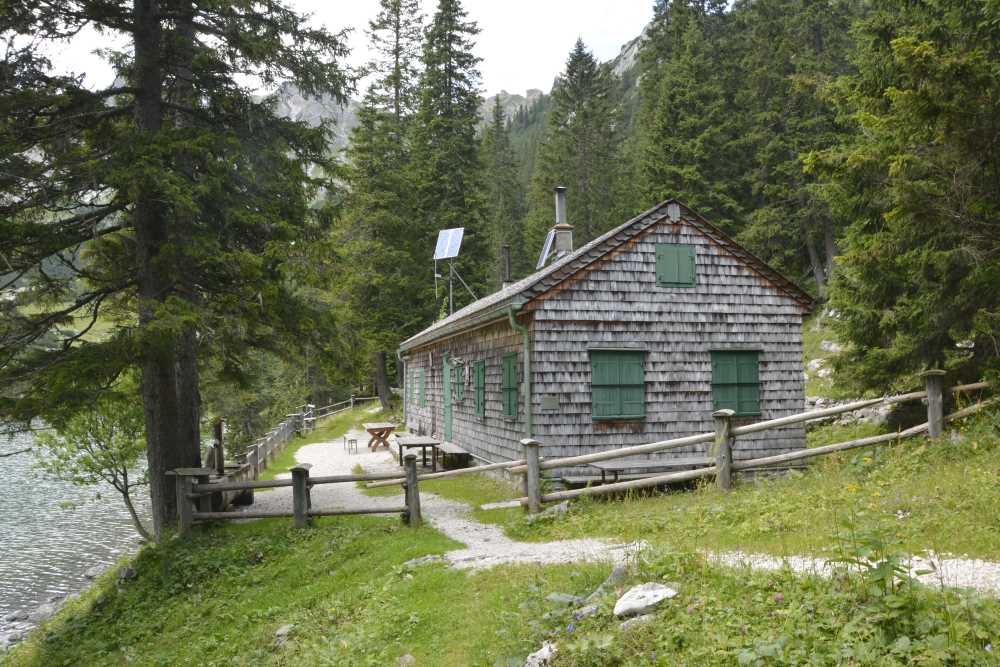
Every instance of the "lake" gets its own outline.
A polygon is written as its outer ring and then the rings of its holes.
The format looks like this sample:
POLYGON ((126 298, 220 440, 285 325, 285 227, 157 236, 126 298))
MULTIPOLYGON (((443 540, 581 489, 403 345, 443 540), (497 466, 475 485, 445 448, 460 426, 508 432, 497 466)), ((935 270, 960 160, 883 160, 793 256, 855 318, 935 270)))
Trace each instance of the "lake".
MULTIPOLYGON (((52 598, 80 591, 89 582, 84 573, 97 566, 107 566, 118 560, 123 554, 135 551, 139 541, 120 496, 109 486, 80 487, 50 478, 36 468, 35 453, 26 453, 0 459, 0 632, 4 629, 3 617, 16 610, 31 610, 52 598)), ((0 434, 0 451, 5 452, 32 446, 31 434, 20 434, 12 439, 0 434)), ((137 502, 141 513, 148 517, 148 500, 144 497, 137 502)), ((7 430, 0 423, 0 431, 7 430)))

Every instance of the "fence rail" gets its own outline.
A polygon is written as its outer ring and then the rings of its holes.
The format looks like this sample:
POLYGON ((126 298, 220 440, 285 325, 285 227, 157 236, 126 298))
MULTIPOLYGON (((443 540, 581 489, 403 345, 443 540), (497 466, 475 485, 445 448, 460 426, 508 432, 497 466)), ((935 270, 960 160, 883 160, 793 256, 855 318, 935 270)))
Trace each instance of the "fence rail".
MULTIPOLYGON (((656 453, 698 444, 714 442, 718 435, 716 431, 581 455, 549 459, 539 457, 540 470, 559 468, 617 459, 640 454, 656 453)), ((815 410, 730 429, 732 436, 749 434, 795 424, 825 419, 880 404, 888 405, 927 398, 928 390, 857 401, 848 404, 815 410)), ((421 480, 445 479, 492 470, 507 470, 513 474, 526 474, 528 464, 526 458, 436 473, 420 475, 421 480)), ((990 388, 988 381, 952 386, 949 391, 956 394, 972 392, 990 388)), ((943 390, 940 384, 940 376, 928 373, 927 378, 929 390, 940 396, 943 390)), ((366 484, 369 489, 394 485, 402 482, 397 475, 397 479, 366 484)), ((940 410, 943 403, 940 398, 936 401, 929 401, 929 409, 940 410)), ((742 462, 735 465, 741 470, 742 462)))
POLYGON ((323 484, 360 482, 386 479, 398 475, 390 474, 339 475, 310 477, 311 464, 300 464, 290 469, 293 478, 284 480, 251 480, 235 482, 212 483, 208 481, 211 470, 206 468, 182 469, 171 471, 175 479, 178 510, 178 533, 182 538, 189 534, 196 521, 208 521, 292 517, 296 528, 305 528, 312 517, 363 514, 390 514, 401 513, 409 526, 420 526, 421 519, 418 477, 416 471, 416 454, 409 454, 404 458, 406 474, 403 484, 405 491, 405 504, 401 506, 315 509, 311 505, 311 487, 323 484), (212 497, 224 491, 241 491, 292 486, 292 508, 288 510, 267 510, 239 512, 212 511, 212 497))
MULTIPOLYGON (((565 457, 544 462, 536 456, 541 443, 531 439, 521 440, 525 453, 526 465, 510 467, 511 472, 525 470, 525 497, 484 505, 484 509, 506 508, 524 506, 530 512, 537 511, 543 503, 560 501, 577 497, 607 494, 632 489, 646 488, 704 477, 715 476, 719 487, 727 491, 731 486, 733 472, 778 465, 860 447, 875 446, 900 441, 926 432, 932 437, 940 437, 944 423, 974 414, 985 408, 1000 403, 1000 396, 985 400, 947 415, 943 415, 943 391, 940 372, 930 371, 925 374, 928 390, 867 401, 860 401, 835 408, 808 412, 733 429, 734 413, 730 410, 720 410, 713 414, 716 424, 715 432, 636 447, 630 447, 577 457, 565 457), (880 403, 887 404, 916 400, 927 398, 928 421, 902 431, 771 456, 734 462, 732 458, 736 435, 758 432, 791 424, 805 422, 819 417, 848 412, 880 403), (578 489, 542 494, 539 472, 547 467, 563 466, 569 462, 606 460, 620 457, 641 448, 658 447, 657 452, 677 445, 678 441, 695 439, 713 442, 715 465, 697 469, 578 489)), ((979 382, 950 388, 952 394, 989 388, 989 383, 979 382)))

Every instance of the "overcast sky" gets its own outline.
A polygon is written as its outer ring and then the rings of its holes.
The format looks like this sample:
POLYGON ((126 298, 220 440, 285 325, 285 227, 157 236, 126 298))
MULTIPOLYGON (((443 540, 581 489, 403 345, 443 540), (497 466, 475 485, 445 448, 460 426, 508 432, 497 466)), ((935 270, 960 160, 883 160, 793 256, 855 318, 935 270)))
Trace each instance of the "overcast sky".
MULTIPOLYGON (((548 91, 555 76, 563 69, 566 58, 577 37, 581 37, 599 60, 606 61, 617 55, 622 45, 637 36, 652 17, 653 0, 618 0, 613 2, 588 0, 465 0, 464 5, 469 15, 480 27, 476 52, 483 60, 480 65, 483 93, 490 94, 503 90, 513 93, 522 93, 531 87, 548 91)), ((378 0, 288 0, 293 7, 314 15, 314 20, 332 30, 354 27, 350 40, 352 64, 360 64, 368 60, 366 29, 367 23, 378 11, 378 0)), ((87 74, 88 83, 94 86, 105 85, 110 77, 109 69, 91 51, 108 43, 108 38, 84 33, 71 43, 61 45, 52 54, 58 66, 87 74)), ((437 0, 421 0, 425 15, 429 21, 437 0)))

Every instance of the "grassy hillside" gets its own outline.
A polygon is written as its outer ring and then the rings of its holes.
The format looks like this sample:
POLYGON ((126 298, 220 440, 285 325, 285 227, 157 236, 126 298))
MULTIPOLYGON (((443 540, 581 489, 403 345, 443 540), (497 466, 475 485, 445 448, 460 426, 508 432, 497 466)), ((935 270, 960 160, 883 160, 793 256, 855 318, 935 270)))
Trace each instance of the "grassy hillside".
MULTIPOLYGON (((119 584, 111 573, 7 657, 11 666, 86 665, 394 665, 407 654, 419 665, 518 665, 548 638, 561 646, 556 665, 998 665, 991 648, 1000 640, 1000 608, 993 598, 949 591, 944 593, 895 579, 877 567, 829 579, 797 575, 787 571, 757 573, 710 564, 701 553, 707 549, 738 549, 779 554, 808 553, 851 559, 876 551, 890 564, 908 551, 928 549, 1000 560, 1000 415, 988 415, 962 425, 961 438, 849 453, 826 459, 806 472, 740 486, 726 495, 707 485, 691 490, 574 504, 567 514, 528 522, 519 511, 475 512, 521 539, 542 540, 591 535, 650 542, 618 589, 649 580, 667 583, 680 591, 648 623, 624 630, 611 613, 616 591, 597 598, 597 614, 577 619, 575 608, 546 599, 552 593, 586 596, 609 574, 609 565, 507 566, 475 573, 450 569, 440 562, 406 567, 407 560, 456 548, 457 544, 430 528, 408 529, 395 518, 325 518, 309 529, 296 532, 285 519, 199 529, 192 540, 146 547, 133 564, 137 577, 119 584)), ((516 491, 500 480, 472 477, 424 484, 424 490, 480 503, 511 497, 516 491)), ((856 435, 839 426, 813 432, 811 445, 856 435)))

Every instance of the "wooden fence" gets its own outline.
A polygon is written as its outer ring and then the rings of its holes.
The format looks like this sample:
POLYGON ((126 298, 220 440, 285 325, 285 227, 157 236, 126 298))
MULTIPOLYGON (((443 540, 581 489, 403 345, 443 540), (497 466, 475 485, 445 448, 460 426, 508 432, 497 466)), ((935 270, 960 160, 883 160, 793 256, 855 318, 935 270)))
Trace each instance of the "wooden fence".
MULTIPOLYGON (((730 409, 714 412, 715 431, 641 445, 625 447, 588 454, 549 459, 539 456, 543 444, 533 439, 521 440, 524 455, 522 459, 457 470, 421 475, 420 480, 451 478, 460 475, 500 469, 523 475, 525 496, 510 501, 490 504, 489 508, 524 506, 530 512, 540 511, 542 504, 578 497, 614 493, 626 490, 651 487, 711 476, 716 477, 718 486, 725 490, 731 489, 733 472, 778 465, 854 448, 881 445, 911 437, 925 432, 932 437, 940 437, 945 422, 968 416, 1000 400, 996 398, 981 402, 949 415, 943 415, 943 371, 934 370, 923 373, 927 389, 902 395, 863 400, 844 405, 812 411, 737 427, 733 425, 734 414, 730 409), (824 419, 880 404, 887 405, 927 398, 927 422, 903 431, 760 458, 734 462, 732 454, 737 436, 760 432, 789 425, 824 419), (542 470, 616 459, 634 455, 665 451, 701 443, 711 443, 716 465, 697 469, 578 489, 542 494, 542 470)), ((955 394, 972 392, 990 388, 989 382, 953 386, 949 391, 955 394)), ((369 488, 401 483, 399 479, 371 482, 369 488)))
POLYGON ((364 507, 344 509, 319 509, 312 507, 311 488, 322 484, 368 482, 398 477, 397 473, 357 475, 339 475, 310 477, 311 464, 301 464, 290 469, 291 479, 210 482, 209 477, 212 471, 206 468, 188 468, 171 471, 175 478, 178 513, 178 534, 182 537, 187 536, 196 522, 283 517, 292 517, 296 528, 305 528, 312 517, 367 514, 401 514, 408 524, 415 527, 421 524, 419 488, 415 453, 405 456, 406 477, 401 481, 405 491, 404 505, 387 507, 364 507), (243 492, 255 489, 285 487, 292 487, 292 505, 291 510, 230 512, 213 510, 213 499, 230 492, 243 492))

